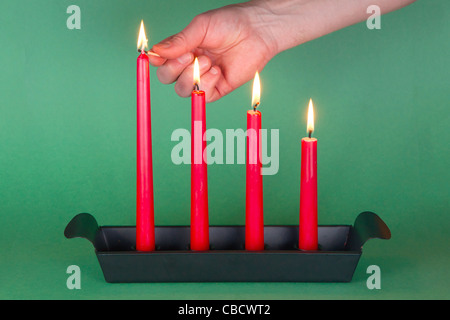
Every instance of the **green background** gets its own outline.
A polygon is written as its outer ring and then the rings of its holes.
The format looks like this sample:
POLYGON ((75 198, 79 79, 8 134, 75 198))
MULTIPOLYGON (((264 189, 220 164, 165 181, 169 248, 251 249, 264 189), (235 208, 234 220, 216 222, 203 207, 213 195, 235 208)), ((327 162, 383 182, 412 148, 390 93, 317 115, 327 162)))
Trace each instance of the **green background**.
MULTIPOLYGON (((20 1, 5 0, 0 6, 0 298, 23 299, 235 299, 406 299, 450 298, 449 279, 449 137, 449 66, 450 6, 447 0, 419 1, 410 6, 382 17, 380 30, 369 30, 364 22, 336 32, 279 54, 261 71, 263 128, 280 130, 280 166, 278 174, 264 177, 265 224, 298 224, 300 165, 300 140, 305 134, 307 104, 310 97, 315 101, 316 135, 319 141, 319 224, 352 224, 358 213, 367 210, 377 212, 392 230, 392 239, 388 241, 373 240, 367 243, 351 283, 245 283, 109 284, 105 282, 91 244, 84 239, 66 240, 63 235, 64 227, 79 212, 93 213, 100 225, 135 225, 135 80, 136 42, 140 19, 145 21, 149 43, 153 44, 181 30, 196 14, 230 3, 210 0, 182 1, 62 0, 20 1), (381 268, 382 290, 368 290, 366 268, 373 263, 381 268), (66 28, 67 7, 73 3, 81 8, 81 31, 66 28), (81 268, 81 290, 68 290, 66 268, 73 263, 81 268)), ((190 101, 177 96, 172 85, 160 84, 152 67, 151 74, 156 225, 189 225, 190 166, 172 164, 170 156, 175 143, 170 140, 173 129, 190 127, 190 101)), ((244 224, 245 206, 245 165, 210 165, 209 170, 210 224, 244 224)), ((251 82, 221 100, 207 106, 208 126, 219 130, 245 128, 247 111, 251 97, 251 82)))

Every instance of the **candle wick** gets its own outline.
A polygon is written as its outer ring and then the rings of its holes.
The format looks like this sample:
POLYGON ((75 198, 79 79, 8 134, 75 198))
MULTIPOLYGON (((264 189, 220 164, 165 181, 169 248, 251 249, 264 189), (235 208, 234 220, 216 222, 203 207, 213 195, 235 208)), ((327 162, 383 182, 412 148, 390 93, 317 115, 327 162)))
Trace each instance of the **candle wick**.
POLYGON ((308 135, 309 137, 310 139, 312 135, 312 131, 310 130, 308 135))
POLYGON ((199 91, 200 90, 199 87, 198 83, 194 83, 194 90, 199 91))
POLYGON ((253 111, 257 111, 256 110, 260 103, 258 101, 253 107, 253 111))

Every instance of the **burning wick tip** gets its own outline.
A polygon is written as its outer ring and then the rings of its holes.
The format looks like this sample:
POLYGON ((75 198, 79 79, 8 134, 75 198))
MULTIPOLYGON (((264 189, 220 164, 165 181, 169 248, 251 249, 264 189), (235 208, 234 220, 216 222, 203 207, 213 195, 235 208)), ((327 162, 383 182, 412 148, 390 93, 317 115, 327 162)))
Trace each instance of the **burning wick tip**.
POLYGON ((143 49, 138 49, 138 52, 141 53, 143 52, 144 53, 148 55, 159 57, 160 57, 160 55, 154 52, 150 51, 142 50, 143 49))
POLYGON ((308 135, 309 138, 311 138, 312 134, 312 130, 309 130, 308 135))
POLYGON ((255 112, 260 103, 258 102, 253 106, 253 109, 255 112))
POLYGON ((199 91, 200 90, 199 87, 198 83, 195 83, 194 86, 194 90, 199 91))

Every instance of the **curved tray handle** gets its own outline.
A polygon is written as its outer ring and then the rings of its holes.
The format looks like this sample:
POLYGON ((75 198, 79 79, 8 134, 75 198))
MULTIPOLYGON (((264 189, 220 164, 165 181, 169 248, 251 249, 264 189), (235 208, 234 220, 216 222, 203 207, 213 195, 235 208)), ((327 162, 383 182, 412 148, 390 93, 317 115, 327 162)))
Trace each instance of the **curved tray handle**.
POLYGON ((95 218, 91 214, 87 213, 80 213, 73 218, 66 227, 64 233, 65 237, 69 239, 72 238, 84 238, 88 240, 96 247, 99 237, 98 238, 99 227, 97 222, 95 218))
POLYGON ((351 251, 361 251, 364 244, 370 239, 376 238, 379 239, 386 239, 386 240, 391 238, 391 234, 390 230, 383 220, 376 214, 372 212, 367 211, 359 214, 354 223, 354 225, 351 229, 346 245, 346 250, 351 251))

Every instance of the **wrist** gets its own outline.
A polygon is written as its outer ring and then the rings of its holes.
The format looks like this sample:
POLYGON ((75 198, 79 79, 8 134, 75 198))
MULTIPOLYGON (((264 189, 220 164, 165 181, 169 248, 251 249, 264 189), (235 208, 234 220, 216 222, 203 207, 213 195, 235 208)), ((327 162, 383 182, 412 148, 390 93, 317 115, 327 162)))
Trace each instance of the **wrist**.
POLYGON ((309 40, 305 27, 305 14, 307 10, 311 10, 310 0, 253 0, 247 3, 253 9, 253 14, 251 18, 259 31, 264 32, 264 36, 269 39, 273 55, 274 56, 279 53, 288 49, 296 46, 309 40))
POLYGON ((414 2, 416 0, 302 0, 253 0, 248 2, 260 16, 261 24, 267 26, 266 31, 273 40, 275 50, 275 54, 314 39, 356 23, 363 21, 368 18, 367 9, 370 5, 376 5, 380 7, 382 14, 398 9, 414 2))

